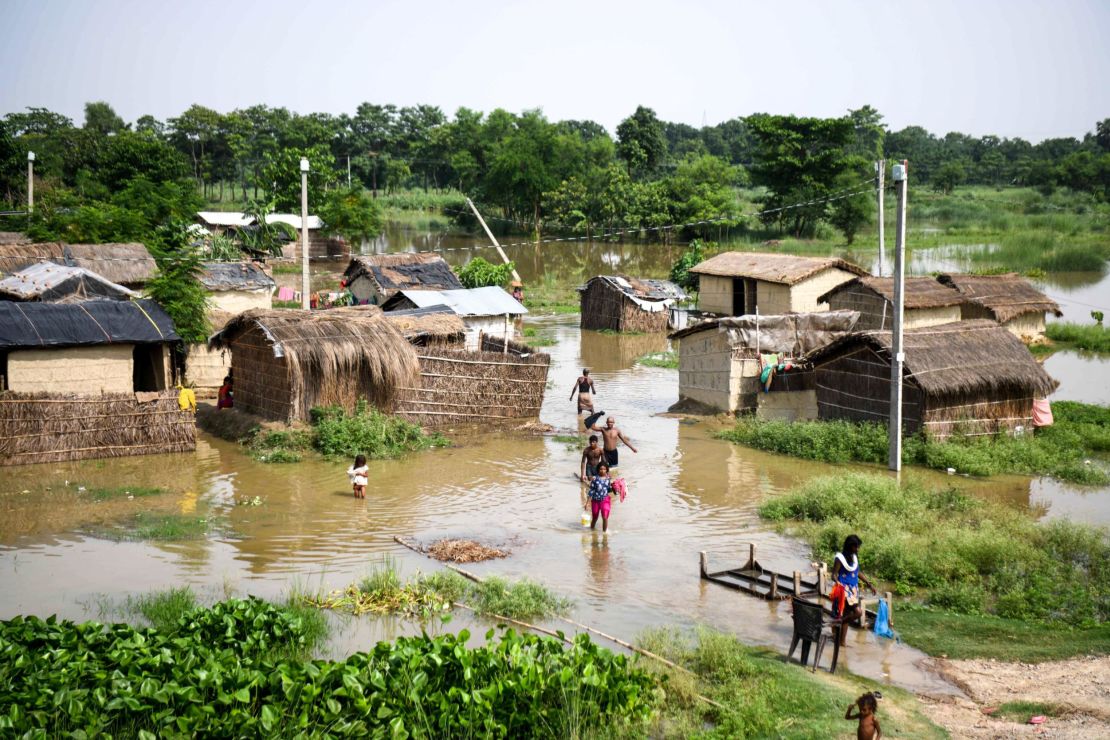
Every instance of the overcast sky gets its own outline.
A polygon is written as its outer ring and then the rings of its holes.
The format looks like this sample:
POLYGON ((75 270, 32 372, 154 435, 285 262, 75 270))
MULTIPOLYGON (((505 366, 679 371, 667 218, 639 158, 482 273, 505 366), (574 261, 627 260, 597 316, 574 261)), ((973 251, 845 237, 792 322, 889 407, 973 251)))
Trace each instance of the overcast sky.
POLYGON ((0 5, 0 111, 4 113, 41 105, 82 121, 85 101, 106 99, 128 122, 148 112, 160 119, 175 116, 194 102, 223 111, 260 103, 299 111, 352 112, 360 102, 439 105, 448 115, 461 105, 480 110, 542 108, 550 119, 594 119, 611 130, 639 104, 654 108, 661 118, 698 126, 756 112, 834 116, 870 103, 893 129, 917 123, 940 135, 950 130, 1030 139, 1082 135, 1110 113, 1110 0, 925 0, 753 2, 749 0, 568 0, 540 2, 254 0, 1 0, 0 5))

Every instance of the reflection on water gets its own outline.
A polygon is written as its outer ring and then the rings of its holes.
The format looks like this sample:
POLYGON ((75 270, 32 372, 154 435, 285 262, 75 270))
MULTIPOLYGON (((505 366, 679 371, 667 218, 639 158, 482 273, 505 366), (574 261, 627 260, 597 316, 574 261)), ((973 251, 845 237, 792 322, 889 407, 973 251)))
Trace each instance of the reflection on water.
MULTIPOLYGON (((598 385, 597 407, 615 416, 640 453, 622 450, 621 471, 631 485, 627 502, 615 503, 608 537, 580 527, 578 447, 547 437, 448 431, 456 446, 371 464, 371 488, 365 501, 351 497, 344 461, 265 465, 242 455, 237 445, 201 435, 196 453, 6 468, 0 479, 0 580, 6 593, 0 616, 52 612, 83 619, 102 593, 113 597, 186 583, 215 600, 228 592, 278 598, 294 586, 310 590, 339 588, 365 575, 384 553, 396 558, 408 574, 439 565, 395 544, 395 534, 427 541, 443 536, 465 536, 510 545, 512 558, 469 566, 476 572, 532 577, 575 600, 575 618, 628 639, 649 625, 703 623, 733 632, 747 642, 785 648, 791 631, 788 610, 699 580, 698 551, 707 551, 713 564, 738 563, 753 541, 764 564, 785 571, 808 568, 809 548, 766 527, 755 511, 760 502, 813 476, 830 472, 830 466, 774 456, 713 440, 715 421, 689 422, 661 415, 677 400, 677 371, 634 364, 638 356, 667 349, 663 335, 615 336, 579 330, 576 316, 530 319, 553 338, 551 382, 540 417, 563 434, 574 431, 576 405, 566 398, 582 366, 590 367, 598 385), (211 518, 215 531, 208 538, 180 543, 113 543, 82 534, 94 526, 132 515, 135 511, 172 511, 211 518), (75 486, 165 486, 166 495, 91 503, 75 486), (260 506, 240 505, 257 495, 260 506)), ((665 274, 677 247, 590 244, 517 247, 511 254, 526 278, 621 270, 636 274, 665 274)), ((1104 494, 1016 477, 987 482, 914 471, 932 483, 962 485, 977 494, 1063 516, 1110 523, 1110 504, 1104 494)), ((855 631, 845 661, 852 670, 880 680, 938 691, 944 683, 916 668, 917 651, 855 631)), ((340 655, 397 634, 417 632, 421 626, 404 620, 335 619, 331 654, 340 655)), ((1061 389, 1109 385, 1090 381, 1106 374, 1102 363, 1088 367, 1061 389)), ((445 252, 456 264, 473 252, 473 240, 465 240, 468 252, 445 252)), ((446 629, 473 625, 473 618, 460 614, 446 629)), ((455 249, 452 236, 435 239, 438 248, 455 249)), ((1050 363, 1049 373, 1067 375, 1050 363)))

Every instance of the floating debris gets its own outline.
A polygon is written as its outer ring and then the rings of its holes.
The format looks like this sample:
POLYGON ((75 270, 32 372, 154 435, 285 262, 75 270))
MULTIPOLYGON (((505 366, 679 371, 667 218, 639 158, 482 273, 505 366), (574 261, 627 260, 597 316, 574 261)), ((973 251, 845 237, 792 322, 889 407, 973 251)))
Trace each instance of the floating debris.
POLYGON ((437 560, 464 563, 480 562, 486 560, 506 557, 510 555, 510 551, 486 546, 473 540, 459 539, 442 539, 427 547, 424 552, 437 560))

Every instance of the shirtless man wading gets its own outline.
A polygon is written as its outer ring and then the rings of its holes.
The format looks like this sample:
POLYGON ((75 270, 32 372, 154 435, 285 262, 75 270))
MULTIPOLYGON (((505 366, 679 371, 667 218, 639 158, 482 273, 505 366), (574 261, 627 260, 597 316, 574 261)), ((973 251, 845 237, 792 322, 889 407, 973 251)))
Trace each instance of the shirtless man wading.
POLYGON ((638 451, 616 426, 615 417, 609 416, 606 421, 606 427, 593 426, 590 430, 602 433, 604 454, 608 465, 613 468, 618 466, 618 452, 617 447, 618 441, 623 443, 634 453, 638 453, 638 451))

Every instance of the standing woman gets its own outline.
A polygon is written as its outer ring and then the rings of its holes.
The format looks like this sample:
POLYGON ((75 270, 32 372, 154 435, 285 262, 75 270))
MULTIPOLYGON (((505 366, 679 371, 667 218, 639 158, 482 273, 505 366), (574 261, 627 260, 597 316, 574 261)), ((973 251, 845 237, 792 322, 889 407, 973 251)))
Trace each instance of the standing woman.
POLYGON ((584 411, 593 412, 593 396, 596 391, 593 381, 589 376, 589 370, 584 368, 581 375, 576 381, 569 399, 574 399, 575 392, 578 394, 578 401, 577 406, 579 415, 584 411))
POLYGON ((835 585, 830 594, 830 598, 834 604, 834 611, 840 620, 839 639, 841 646, 845 644, 846 637, 845 624, 862 618, 863 614, 859 596, 859 581, 861 580, 874 592, 874 586, 860 571, 858 554, 862 541, 857 535, 851 534, 845 539, 841 552, 836 554, 832 573, 835 585))

